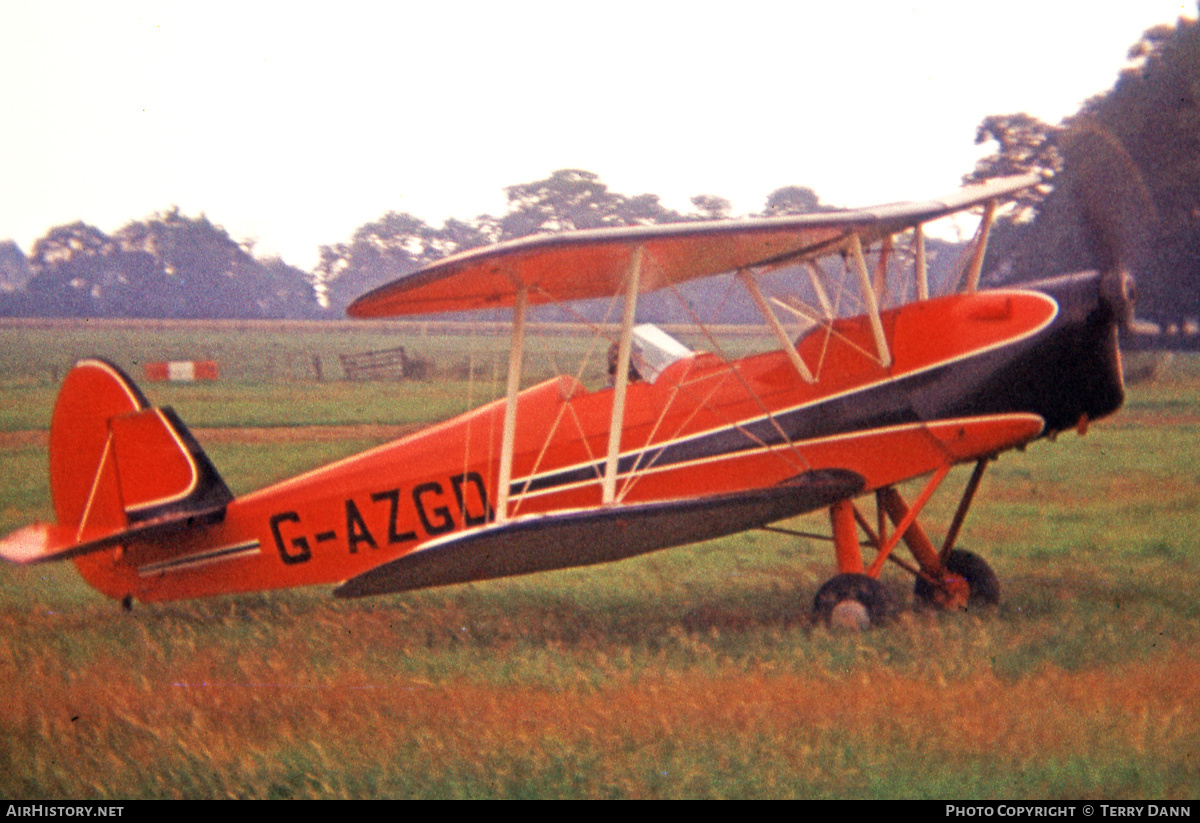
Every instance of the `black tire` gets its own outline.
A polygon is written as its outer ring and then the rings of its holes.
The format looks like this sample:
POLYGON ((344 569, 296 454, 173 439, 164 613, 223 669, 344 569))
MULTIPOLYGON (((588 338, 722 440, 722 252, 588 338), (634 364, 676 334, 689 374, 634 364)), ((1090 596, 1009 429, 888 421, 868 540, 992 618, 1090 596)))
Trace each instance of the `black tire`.
MULTIPOLYGON (((946 570, 965 579, 969 588, 968 608, 978 608, 997 605, 1000 599, 1000 585, 996 575, 988 563, 972 552, 960 549, 952 549, 945 563, 946 570)), ((914 588, 914 594, 918 601, 927 604, 935 604, 935 587, 923 578, 918 578, 914 588)))
POLYGON ((836 607, 846 601, 853 601, 862 605, 872 626, 885 622, 890 613, 890 602, 886 592, 877 580, 866 575, 845 573, 835 576, 822 585, 815 596, 813 606, 814 619, 822 623, 828 625, 836 607))

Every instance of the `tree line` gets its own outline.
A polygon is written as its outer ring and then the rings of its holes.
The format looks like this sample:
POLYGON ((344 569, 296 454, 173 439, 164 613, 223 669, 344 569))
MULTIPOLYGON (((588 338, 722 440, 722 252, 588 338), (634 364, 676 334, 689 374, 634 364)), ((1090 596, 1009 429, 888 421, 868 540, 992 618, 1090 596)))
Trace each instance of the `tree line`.
POLYGON ((140 221, 131 222, 110 236, 83 221, 56 227, 35 242, 28 257, 11 240, 0 245, 0 316, 179 318, 297 318, 321 316, 322 312, 309 274, 276 258, 257 260, 246 245, 234 242, 224 230, 201 215, 192 219, 173 209, 140 221))
POLYGON ((1026 193, 1015 212, 1007 216, 995 229, 985 264, 995 282, 1032 280, 1083 269, 1125 266, 1138 280, 1138 316, 1177 324, 1200 315, 1200 23, 1184 19, 1147 30, 1128 52, 1129 61, 1111 90, 1087 100, 1078 112, 1058 124, 1047 124, 1024 113, 987 117, 978 129, 977 143, 996 142, 997 151, 980 162, 967 181, 1005 174, 1031 172, 1041 175, 1044 184, 1026 193))
MULTIPOLYGON (((409 213, 389 212, 357 229, 346 242, 320 247, 318 265, 309 273, 277 259, 256 259, 251 245, 237 242, 204 215, 189 217, 174 209, 131 222, 110 236, 82 222, 56 227, 35 242, 28 256, 12 241, 0 243, 0 316, 338 318, 356 296, 452 253, 536 233, 724 218, 730 216, 730 202, 716 195, 694 196, 690 213, 668 209, 655 194, 628 196, 613 192, 592 172, 566 168, 542 180, 506 187, 507 207, 504 215, 448 220, 436 227, 409 213)), ((1200 24, 1184 19, 1146 31, 1129 52, 1129 62, 1112 89, 1087 101, 1079 112, 1054 125, 1022 113, 990 116, 979 125, 976 142, 997 145, 963 180, 968 181, 1035 171, 1044 183, 1021 196, 1017 209, 1003 217, 993 232, 985 267, 992 283, 1025 281, 1081 269, 1125 265, 1139 277, 1139 315, 1174 323, 1200 315, 1200 24)), ((829 209, 810 188, 787 186, 771 192, 758 216, 811 213, 829 209)), ((736 304, 725 320, 743 323, 745 306, 736 304)))
MULTIPOLYGON (((191 318, 339 318, 347 304, 360 294, 455 252, 536 233, 615 226, 641 225, 728 217, 730 202, 710 194, 693 197, 694 212, 683 213, 663 207, 656 195, 625 196, 612 191, 592 172, 570 169, 553 172, 547 179, 507 187, 508 209, 502 217, 483 215, 470 221, 448 219, 438 228, 411 214, 391 212, 358 228, 348 242, 320 247, 316 270, 307 273, 276 258, 257 259, 250 245, 233 240, 226 231, 203 215, 189 218, 176 208, 128 224, 110 236, 83 221, 56 227, 35 242, 28 257, 11 240, 0 244, 0 316, 191 318)), ((764 213, 787 214, 828 209, 811 189, 789 185, 769 195, 764 213)))

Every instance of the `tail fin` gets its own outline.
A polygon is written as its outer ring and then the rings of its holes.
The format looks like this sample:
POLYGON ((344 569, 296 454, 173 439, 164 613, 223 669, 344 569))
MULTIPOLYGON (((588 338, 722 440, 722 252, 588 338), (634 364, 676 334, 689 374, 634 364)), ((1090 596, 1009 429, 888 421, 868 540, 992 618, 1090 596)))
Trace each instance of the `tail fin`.
POLYGON ((55 405, 49 437, 50 484, 57 524, 38 524, 19 531, 0 542, 0 556, 23 562, 66 558, 105 548, 165 527, 220 518, 232 495, 196 441, 171 409, 152 407, 134 383, 116 366, 100 359, 81 360, 67 375, 55 405))

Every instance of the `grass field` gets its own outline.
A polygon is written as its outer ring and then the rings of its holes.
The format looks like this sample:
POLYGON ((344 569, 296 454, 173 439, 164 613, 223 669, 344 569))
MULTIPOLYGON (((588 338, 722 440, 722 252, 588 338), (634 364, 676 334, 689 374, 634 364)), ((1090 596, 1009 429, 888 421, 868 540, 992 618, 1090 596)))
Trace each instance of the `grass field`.
MULTIPOLYGON (((1200 795, 1200 532, 1200 362, 1179 357, 1153 382, 1136 384, 1124 411, 1080 437, 1072 433, 1002 457, 988 474, 961 542, 987 557, 1002 578, 1003 603, 993 611, 932 614, 910 607, 911 580, 893 568, 883 578, 903 607, 889 627, 838 634, 812 624, 806 612, 818 586, 833 572, 832 550, 823 542, 757 531, 605 566, 348 602, 314 589, 121 609, 88 589, 69 565, 0 569, 0 796, 8 798, 609 797, 1195 798, 1200 795)), ((272 374, 265 368, 212 385, 142 387, 196 427, 425 422, 490 392, 488 379, 357 385, 272 374)), ((54 392, 50 375, 84 353, 120 355, 200 356, 176 333, 97 331, 32 339, 0 331, 0 433, 45 427, 54 392)), ((241 492, 376 442, 368 437, 294 441, 231 436, 206 441, 200 438, 234 490, 241 492)), ((1 448, 0 530, 49 516, 44 445, 21 437, 1 448)), ((226 335, 221 355, 284 361, 281 351, 301 350, 291 335, 258 334, 250 342, 226 335)), ((953 512, 953 493, 936 500, 926 521, 935 534, 953 512)), ((375 343, 354 338, 321 345, 371 348, 375 343)), ((825 533, 823 517, 790 524, 825 533)), ((445 340, 443 359, 462 356, 445 340)))

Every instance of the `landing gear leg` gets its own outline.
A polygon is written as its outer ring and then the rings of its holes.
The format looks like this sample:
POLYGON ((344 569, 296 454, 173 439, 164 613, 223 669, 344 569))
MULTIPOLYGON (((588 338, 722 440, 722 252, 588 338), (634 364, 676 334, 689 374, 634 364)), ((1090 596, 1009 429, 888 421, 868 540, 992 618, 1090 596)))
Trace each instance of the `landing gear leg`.
POLYGON ((890 612, 887 596, 877 579, 885 560, 890 560, 910 571, 917 579, 915 595, 919 602, 954 611, 998 603, 1000 587, 995 574, 985 561, 976 555, 953 547, 989 460, 980 459, 964 491, 957 511, 941 548, 935 547, 916 518, 949 471, 949 464, 937 470, 910 507, 894 487, 880 488, 876 493, 878 524, 873 528, 849 500, 834 503, 830 511, 839 574, 821 587, 814 601, 814 613, 817 620, 830 624, 842 619, 848 624, 864 625, 883 622, 890 612), (875 547, 877 554, 869 566, 864 565, 859 538, 859 527, 867 536, 866 545, 875 547), (916 560, 916 566, 893 555, 892 551, 902 539, 916 560), (895 530, 888 536, 885 520, 891 520, 895 530))
POLYGON ((962 609, 967 607, 970 596, 969 586, 964 579, 949 568, 939 551, 935 548, 924 530, 910 515, 909 507, 894 488, 879 490, 877 497, 879 505, 886 511, 889 518, 898 525, 907 518, 912 521, 902 537, 918 564, 917 577, 919 587, 924 582, 923 592, 925 596, 917 595, 923 602, 948 610, 962 609))
MULTIPOLYGON (((904 538, 920 566, 914 590, 914 594, 918 602, 944 609, 965 609, 993 605, 999 603, 1000 589, 998 579, 989 565, 976 554, 954 547, 967 513, 981 482, 988 460, 980 459, 964 491, 952 523, 940 550, 935 551, 927 537, 915 522, 904 538)), ((896 521, 908 511, 897 493, 892 491, 886 502, 890 519, 896 521)))
POLYGON ((819 589, 813 604, 814 618, 821 623, 838 628, 864 628, 884 622, 890 613, 890 603, 887 594, 877 579, 864 572, 855 511, 852 501, 844 500, 834 504, 830 510, 839 574, 828 581, 819 589))

